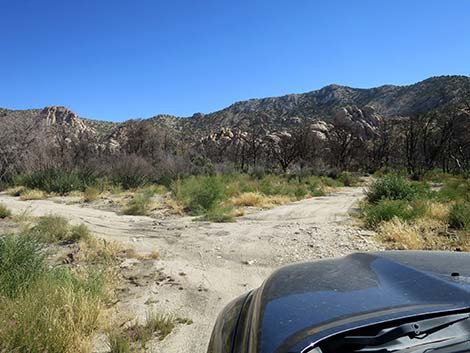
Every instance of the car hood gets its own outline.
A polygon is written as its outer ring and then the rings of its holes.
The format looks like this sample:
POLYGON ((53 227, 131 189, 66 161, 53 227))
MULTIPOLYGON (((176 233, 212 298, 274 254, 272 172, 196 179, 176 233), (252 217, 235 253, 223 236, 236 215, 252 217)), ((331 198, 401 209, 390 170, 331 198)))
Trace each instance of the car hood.
POLYGON ((265 281, 263 285, 252 293, 249 305, 251 328, 250 342, 257 342, 255 351, 260 353, 287 352, 297 352, 310 343, 345 330, 404 317, 470 308, 470 255, 463 253, 437 252, 401 252, 357 253, 342 258, 290 265, 275 272, 265 281))

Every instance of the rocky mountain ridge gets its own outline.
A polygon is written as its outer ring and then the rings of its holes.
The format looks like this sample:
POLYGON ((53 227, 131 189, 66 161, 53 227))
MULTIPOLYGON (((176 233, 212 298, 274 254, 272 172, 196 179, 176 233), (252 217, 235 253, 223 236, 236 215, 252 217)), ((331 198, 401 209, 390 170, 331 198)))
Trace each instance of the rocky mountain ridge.
MULTIPOLYGON (((203 138, 223 130, 222 136, 230 136, 230 130, 242 131, 252 128, 253 124, 260 125, 265 132, 281 131, 287 128, 306 122, 316 131, 321 134, 333 124, 341 123, 352 127, 362 136, 366 138, 371 135, 381 119, 400 116, 408 116, 432 110, 447 104, 453 104, 468 96, 470 89, 470 76, 442 76, 430 78, 412 85, 404 86, 387 85, 366 89, 334 85, 330 85, 317 90, 301 94, 291 94, 280 97, 273 97, 237 102, 226 108, 209 114, 196 113, 192 117, 182 118, 169 115, 157 115, 143 121, 158 129, 168 131, 180 138, 203 138)), ((111 142, 115 149, 119 144, 120 136, 125 136, 127 122, 115 123, 82 118, 65 107, 52 106, 41 109, 17 110, 0 109, 0 128, 7 123, 11 124, 17 119, 31 121, 34 125, 49 128, 59 127, 68 134, 76 136, 83 134, 93 135, 103 143, 111 142)))

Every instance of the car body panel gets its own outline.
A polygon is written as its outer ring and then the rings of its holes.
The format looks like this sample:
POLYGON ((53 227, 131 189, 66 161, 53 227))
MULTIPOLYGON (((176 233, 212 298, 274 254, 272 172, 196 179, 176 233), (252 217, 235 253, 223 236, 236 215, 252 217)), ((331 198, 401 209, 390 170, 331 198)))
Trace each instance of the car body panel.
MULTIPOLYGON (((245 297, 244 305, 239 307, 238 328, 234 339, 232 352, 248 353, 299 352, 310 343, 342 331, 358 327, 405 317, 410 317, 422 314, 457 311, 470 308, 470 255, 463 253, 437 252, 402 252, 361 253, 353 254, 342 258, 290 265, 276 271, 257 289, 245 297)), ((214 329, 214 335, 219 334, 214 329)))

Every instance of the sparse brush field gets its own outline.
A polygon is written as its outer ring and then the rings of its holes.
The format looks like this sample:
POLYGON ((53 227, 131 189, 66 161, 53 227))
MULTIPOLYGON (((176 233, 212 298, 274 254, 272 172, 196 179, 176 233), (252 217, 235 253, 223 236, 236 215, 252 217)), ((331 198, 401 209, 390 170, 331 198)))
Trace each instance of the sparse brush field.
MULTIPOLYGON (((143 261, 154 261, 159 255, 155 251, 147 257, 138 256, 132 249, 124 247, 118 243, 98 239, 93 236, 85 225, 72 225, 63 217, 52 215, 35 218, 29 216, 13 217, 8 209, 0 204, 0 215, 11 218, 17 225, 17 232, 0 236, 0 352, 57 353, 88 353, 92 351, 94 335, 107 332, 113 325, 113 317, 107 313, 117 298, 116 288, 128 285, 120 273, 119 265, 124 259, 133 258, 143 261)), ((171 332, 176 325, 186 323, 181 319, 151 311, 144 325, 136 324, 118 336, 108 335, 111 352, 138 352, 151 339, 162 339, 171 332)))
POLYGON ((365 200, 362 204, 361 211, 361 216, 366 227, 376 230, 379 238, 389 248, 415 250, 423 249, 432 250, 447 250, 470 251, 470 182, 467 178, 447 175, 432 175, 419 182, 409 180, 403 176, 393 175, 386 175, 375 180, 368 189, 365 200), (430 187, 430 180, 434 183, 441 182, 442 186, 435 188, 430 187))
POLYGON ((12 178, 12 184, 6 193, 14 196, 18 196, 23 200, 34 200, 59 195, 82 195, 78 200, 90 204, 99 203, 102 198, 111 198, 122 213, 128 215, 151 215, 152 210, 166 208, 170 213, 198 216, 198 220, 218 222, 233 221, 235 217, 245 214, 243 209, 248 207, 265 209, 314 196, 323 196, 335 187, 359 185, 359 177, 349 173, 339 173, 335 179, 324 176, 280 176, 271 174, 258 176, 236 173, 209 175, 194 175, 174 179, 162 178, 158 180, 161 184, 138 178, 134 180, 129 176, 123 179, 103 180, 84 173, 50 170, 12 178), (130 185, 134 188, 126 190, 130 185))

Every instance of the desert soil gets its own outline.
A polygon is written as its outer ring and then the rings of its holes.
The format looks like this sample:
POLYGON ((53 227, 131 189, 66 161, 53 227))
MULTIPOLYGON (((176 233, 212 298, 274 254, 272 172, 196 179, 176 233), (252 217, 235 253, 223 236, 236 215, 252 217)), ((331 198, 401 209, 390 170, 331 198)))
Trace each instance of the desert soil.
MULTIPOLYGON (((151 308, 163 313, 169 313, 193 320, 192 325, 179 325, 165 340, 152 344, 148 352, 180 353, 184 352, 205 353, 214 321, 224 305, 239 295, 260 285, 265 278, 277 268, 288 263, 341 256, 358 251, 370 251, 380 249, 367 232, 353 226, 349 213, 363 196, 363 189, 359 188, 344 188, 327 196, 309 199, 268 210, 251 213, 246 216, 238 218, 236 223, 216 223, 196 222, 190 217, 179 217, 158 219, 141 216, 125 216, 109 211, 95 209, 82 204, 64 204, 49 200, 21 201, 17 198, 1 194, 0 202, 16 213, 27 210, 34 216, 53 214, 65 216, 74 224, 85 223, 96 236, 131 244, 138 252, 147 253, 157 250, 160 254, 160 259, 144 265, 137 260, 125 261, 121 266, 133 284, 128 288, 122 288, 123 294, 113 310, 122 317, 137 317, 143 320, 147 311, 151 308)), ((107 352, 106 345, 97 341, 96 352, 107 352)))

